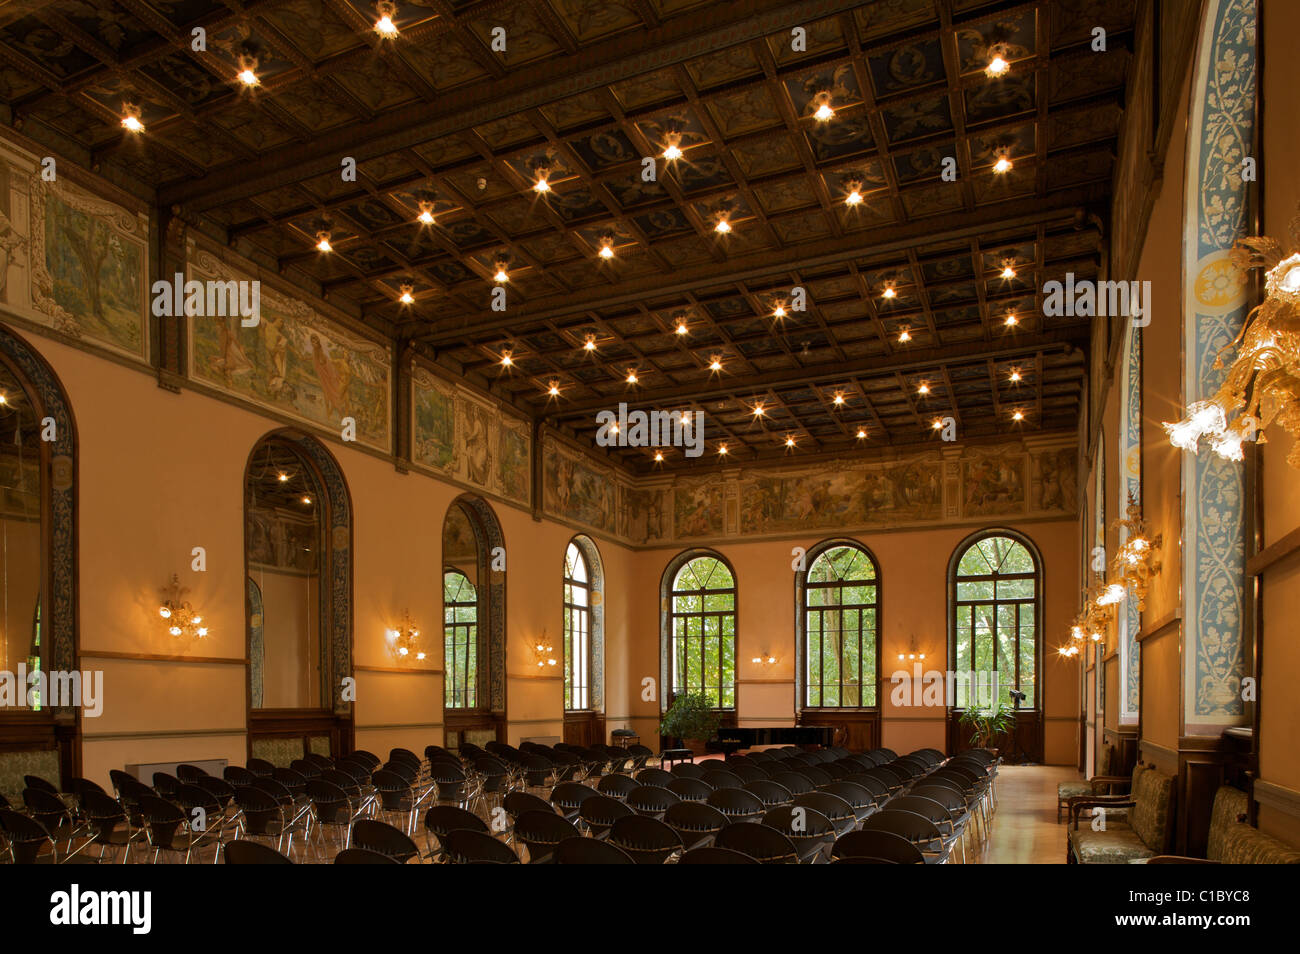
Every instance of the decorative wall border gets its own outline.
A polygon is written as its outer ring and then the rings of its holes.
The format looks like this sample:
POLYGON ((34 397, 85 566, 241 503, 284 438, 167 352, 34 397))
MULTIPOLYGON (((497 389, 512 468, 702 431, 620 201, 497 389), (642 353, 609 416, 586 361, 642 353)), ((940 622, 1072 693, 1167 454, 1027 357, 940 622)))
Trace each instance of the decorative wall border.
MULTIPOLYGON (((1119 464, 1118 506, 1120 514, 1125 516, 1129 498, 1140 506, 1142 502, 1142 402, 1141 387, 1142 365, 1142 330, 1129 322, 1126 331, 1120 381, 1119 464)), ((1119 724, 1125 725, 1138 723, 1140 712, 1140 654, 1136 637, 1141 629, 1141 616, 1135 599, 1126 594, 1122 612, 1118 614, 1120 691, 1119 696, 1119 724)), ((1121 525, 1117 544, 1122 545, 1127 541, 1127 530, 1121 525)))
MULTIPOLYGON (((1213 395, 1227 371, 1213 366, 1220 350, 1237 336, 1249 308, 1248 285, 1244 274, 1230 263, 1229 252, 1235 241, 1246 234, 1253 189, 1241 179, 1241 159, 1250 155, 1255 141, 1257 44, 1255 0, 1205 0, 1193 79, 1184 194, 1183 257, 1183 407, 1213 395)), ((1186 734, 1217 734, 1222 726, 1242 723, 1246 711, 1238 690, 1245 668, 1245 482, 1241 466, 1213 455, 1182 454, 1181 459, 1185 552, 1182 587, 1186 605, 1182 720, 1186 734)))

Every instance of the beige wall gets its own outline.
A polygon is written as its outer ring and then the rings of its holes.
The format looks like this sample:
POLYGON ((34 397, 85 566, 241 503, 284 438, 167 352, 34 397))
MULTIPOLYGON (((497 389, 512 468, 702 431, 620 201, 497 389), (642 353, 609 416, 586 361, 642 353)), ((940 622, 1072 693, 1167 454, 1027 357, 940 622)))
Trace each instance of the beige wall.
MULTIPOLYGON (((809 550, 826 535, 780 541, 723 544, 714 548, 731 562, 737 578, 737 644, 738 716, 741 726, 790 725, 794 717, 795 669, 795 596, 791 549, 797 545, 809 550), (774 665, 754 665, 751 658, 770 653, 778 658, 774 665)), ((919 531, 879 532, 852 535, 873 553, 881 570, 880 640, 883 676, 887 680, 898 667, 897 654, 910 652, 913 638, 918 651, 926 653, 926 668, 947 669, 948 621, 946 582, 948 560, 959 543, 979 525, 919 531)), ((1045 713, 1045 759, 1054 764, 1074 763, 1077 746, 1077 665, 1054 654, 1074 612, 1078 547, 1076 522, 1071 519, 1021 524, 996 524, 1021 531, 1036 544, 1044 560, 1043 670, 1045 713)), ((618 661, 627 668, 627 685, 639 686, 642 678, 659 678, 659 626, 657 613, 644 608, 657 607, 663 570, 679 548, 635 553, 635 605, 642 608, 631 616, 632 633, 627 658, 618 661)), ((923 747, 946 748, 944 709, 893 706, 887 681, 882 694, 882 745, 904 752, 923 747)), ((644 736, 653 729, 660 703, 642 701, 639 692, 630 701, 634 727, 644 736)))

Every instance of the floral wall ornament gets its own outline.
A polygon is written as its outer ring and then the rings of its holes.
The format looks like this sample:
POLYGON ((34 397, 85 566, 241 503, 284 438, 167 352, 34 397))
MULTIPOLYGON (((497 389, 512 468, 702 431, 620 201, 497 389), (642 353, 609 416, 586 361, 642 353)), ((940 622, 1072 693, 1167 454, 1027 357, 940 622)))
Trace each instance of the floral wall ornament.
POLYGON ((404 610, 401 624, 397 628, 388 630, 387 634, 390 650, 399 661, 406 662, 414 660, 423 661, 426 657, 425 651, 420 648, 420 631, 411 621, 408 612, 404 610))
MULTIPOLYGON (((1191 403, 1181 421, 1163 424, 1173 446, 1196 453, 1201 439, 1207 439, 1211 449, 1223 459, 1242 460, 1244 442, 1264 443, 1263 429, 1275 422, 1294 438, 1300 438, 1300 250, 1287 255, 1278 241, 1265 236, 1238 239, 1230 254, 1231 263, 1240 270, 1264 269, 1265 300, 1248 314, 1240 333, 1228 347, 1238 351, 1219 389, 1210 399, 1191 403)), ((1292 248, 1300 248, 1300 212, 1290 222, 1292 248)), ((1289 464, 1300 469, 1300 443, 1295 444, 1287 458, 1289 464)), ((1215 368, 1223 368, 1222 352, 1215 360, 1215 368)))
POLYGON ((163 589, 163 598, 159 607, 159 615, 169 635, 180 638, 202 638, 209 635, 209 629, 204 623, 203 618, 184 597, 190 591, 180 584, 178 575, 174 574, 168 586, 163 589))

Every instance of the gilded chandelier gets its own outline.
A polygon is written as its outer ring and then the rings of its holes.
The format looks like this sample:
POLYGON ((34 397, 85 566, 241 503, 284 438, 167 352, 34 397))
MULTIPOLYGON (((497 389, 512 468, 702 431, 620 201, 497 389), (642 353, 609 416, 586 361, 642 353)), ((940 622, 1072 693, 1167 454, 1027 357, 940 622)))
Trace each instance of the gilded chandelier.
MULTIPOLYGON (((1219 456, 1233 461, 1243 459, 1242 444, 1247 441, 1265 442, 1261 431, 1275 421, 1294 438, 1300 438, 1300 251, 1286 256, 1279 241, 1263 236, 1238 240, 1229 260, 1240 269, 1265 268, 1265 300, 1250 312, 1240 333, 1232 344, 1239 350, 1216 394, 1212 398, 1189 405, 1181 421, 1163 424, 1173 445, 1195 453, 1202 437, 1219 456)), ((1300 247, 1300 214, 1290 222, 1292 248, 1300 247)), ((1294 467, 1300 467, 1300 442, 1293 446, 1286 460, 1294 467)), ((1216 369, 1223 366, 1221 355, 1215 362, 1216 369)))

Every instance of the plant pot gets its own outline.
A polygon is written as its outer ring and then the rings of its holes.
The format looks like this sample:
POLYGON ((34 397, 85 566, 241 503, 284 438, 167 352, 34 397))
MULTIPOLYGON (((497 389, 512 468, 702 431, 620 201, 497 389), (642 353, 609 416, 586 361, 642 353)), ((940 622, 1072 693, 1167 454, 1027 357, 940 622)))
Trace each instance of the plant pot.
POLYGON ((702 756, 707 754, 706 741, 699 739, 684 739, 681 746, 688 749, 697 757, 702 756))

